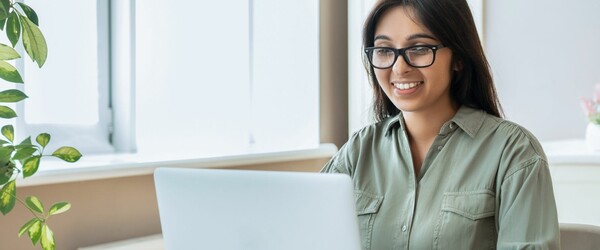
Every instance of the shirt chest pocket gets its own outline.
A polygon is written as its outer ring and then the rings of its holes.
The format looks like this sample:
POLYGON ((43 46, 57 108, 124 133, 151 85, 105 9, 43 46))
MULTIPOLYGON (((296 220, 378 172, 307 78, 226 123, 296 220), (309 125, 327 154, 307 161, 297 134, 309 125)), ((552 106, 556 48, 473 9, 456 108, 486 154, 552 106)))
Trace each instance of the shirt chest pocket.
POLYGON ((477 191, 459 192, 450 192, 444 193, 441 207, 434 233, 434 249, 469 249, 476 245, 478 249, 495 249, 497 237, 494 218, 495 212, 495 194, 488 190, 475 190, 477 191))
POLYGON ((375 218, 378 212, 383 200, 383 196, 381 196, 363 192, 355 189, 354 196, 355 200, 361 239, 362 249, 371 249, 371 243, 373 226, 375 218))

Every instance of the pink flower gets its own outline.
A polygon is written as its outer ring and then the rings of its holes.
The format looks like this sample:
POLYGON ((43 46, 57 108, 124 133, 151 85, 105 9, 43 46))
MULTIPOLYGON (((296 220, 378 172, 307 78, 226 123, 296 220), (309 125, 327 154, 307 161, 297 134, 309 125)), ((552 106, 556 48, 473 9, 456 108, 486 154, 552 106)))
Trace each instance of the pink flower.
MULTIPOLYGON (((596 114, 596 111, 594 103, 588 99, 581 97, 581 105, 583 110, 587 117, 589 117, 596 114)), ((595 95, 594 100, 596 97, 595 95)), ((600 96, 598 96, 599 97, 600 99, 600 96)), ((599 98, 598 100, 600 100, 599 98)))
POLYGON ((594 124, 599 124, 600 126, 600 83, 594 86, 594 91, 591 100, 587 98, 582 97, 581 100, 581 106, 584 112, 588 119, 588 121, 594 124))
POLYGON ((597 104, 599 104, 600 102, 600 83, 599 83, 595 85, 594 89, 593 102, 597 104))

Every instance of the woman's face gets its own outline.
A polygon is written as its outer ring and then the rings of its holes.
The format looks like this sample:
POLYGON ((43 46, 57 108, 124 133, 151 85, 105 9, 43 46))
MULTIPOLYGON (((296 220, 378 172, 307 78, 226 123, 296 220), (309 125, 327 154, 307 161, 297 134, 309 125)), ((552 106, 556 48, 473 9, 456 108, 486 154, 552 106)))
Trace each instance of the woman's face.
MULTIPOLYGON (((452 102, 450 94, 450 85, 452 74, 452 51, 448 48, 442 48, 437 50, 434 63, 430 67, 418 68, 411 67, 400 55, 391 68, 385 69, 374 69, 375 76, 380 86, 395 106, 403 112, 439 112, 452 107, 452 102)), ((399 6, 388 9, 381 17, 376 26, 374 42, 375 47, 405 48, 416 45, 437 45, 441 44, 431 32, 416 20, 415 16, 410 8, 399 6)))

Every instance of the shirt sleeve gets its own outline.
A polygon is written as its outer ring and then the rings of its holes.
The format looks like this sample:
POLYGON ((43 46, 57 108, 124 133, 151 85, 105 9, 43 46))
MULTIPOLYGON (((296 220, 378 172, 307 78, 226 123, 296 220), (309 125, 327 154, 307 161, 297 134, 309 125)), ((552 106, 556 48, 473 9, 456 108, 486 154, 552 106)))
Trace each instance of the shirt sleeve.
POLYGON ((349 165, 348 157, 346 148, 348 144, 346 144, 329 160, 321 170, 320 172, 323 173, 342 173, 350 175, 350 172, 348 167, 349 165))
POLYGON ((501 184, 499 198, 497 222, 498 234, 497 249, 560 249, 559 230, 556 207, 551 178, 548 166, 547 161, 540 157, 538 157, 522 164, 520 168, 515 169, 512 173, 508 173, 501 184))
POLYGON ((347 174, 353 177, 353 160, 350 159, 355 158, 361 147, 360 144, 361 140, 357 132, 350 137, 350 138, 340 149, 325 165, 320 172, 323 173, 340 173, 347 174))

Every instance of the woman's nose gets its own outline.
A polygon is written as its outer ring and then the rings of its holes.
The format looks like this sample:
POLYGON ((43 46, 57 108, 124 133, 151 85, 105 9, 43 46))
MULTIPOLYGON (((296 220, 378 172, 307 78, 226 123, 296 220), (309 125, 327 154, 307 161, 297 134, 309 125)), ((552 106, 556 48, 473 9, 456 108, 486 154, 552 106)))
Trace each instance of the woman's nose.
POLYGON ((412 71, 413 67, 408 64, 405 60, 403 56, 399 56, 392 66, 392 70, 395 74, 400 75, 408 73, 408 72, 412 71))

